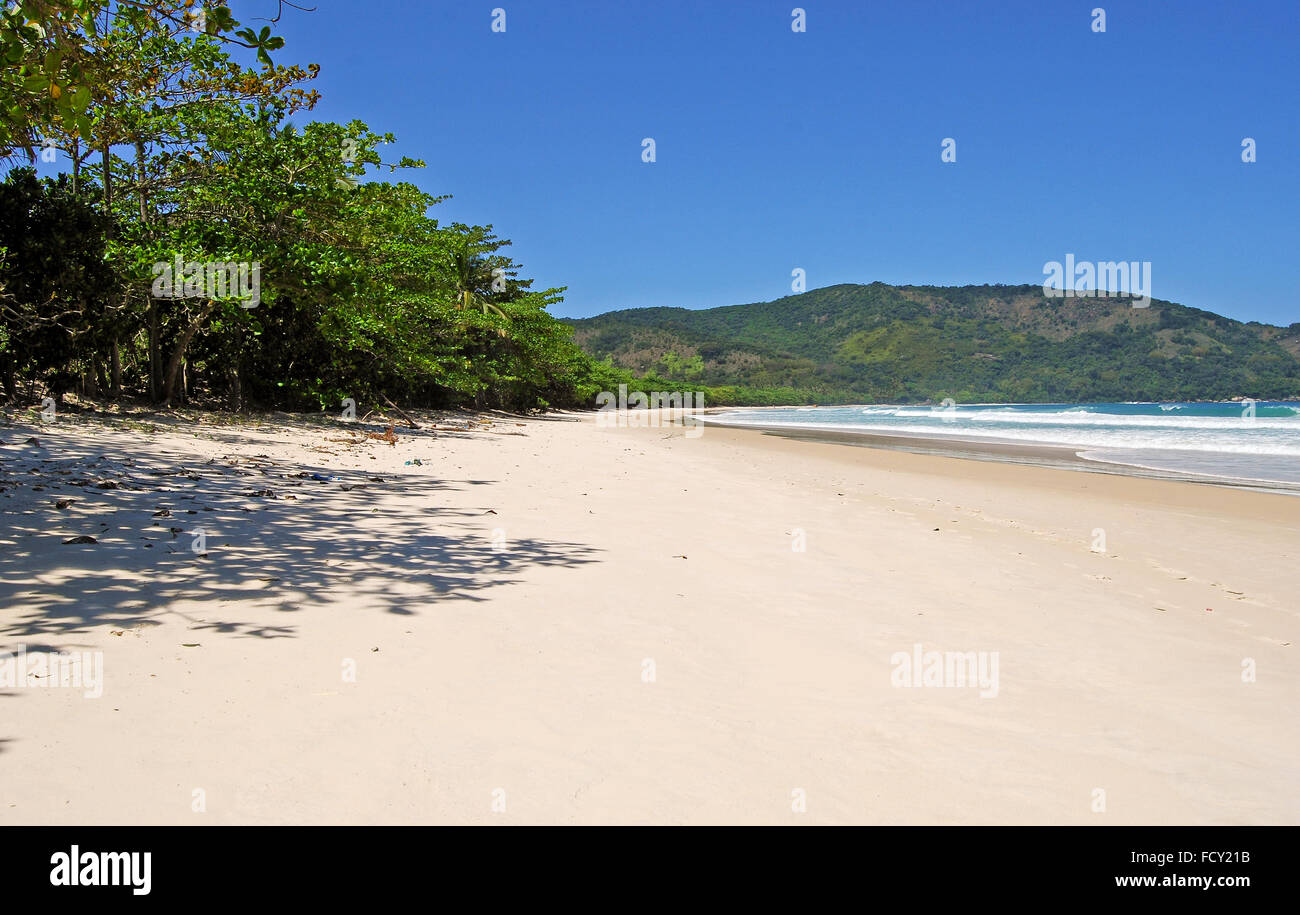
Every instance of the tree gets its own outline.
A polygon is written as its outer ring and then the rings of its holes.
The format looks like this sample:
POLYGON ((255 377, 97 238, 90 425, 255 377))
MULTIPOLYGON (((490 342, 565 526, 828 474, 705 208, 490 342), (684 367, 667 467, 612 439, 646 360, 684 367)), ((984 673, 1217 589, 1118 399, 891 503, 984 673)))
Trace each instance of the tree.
POLYGON ((0 52, 17 66, 0 81, 0 154, 46 141, 67 153, 72 172, 49 187, 14 181, 13 213, 36 213, 44 231, 72 242, 49 250, 48 289, 30 277, 34 254, 14 216, 12 251, 0 251, 0 357, 11 393, 16 375, 43 376, 52 389, 82 376, 86 392, 146 391, 157 403, 174 404, 195 390, 230 402, 323 407, 343 396, 402 396, 435 405, 476 404, 526 409, 583 396, 598 375, 565 326, 546 313, 562 290, 533 291, 489 226, 441 225, 428 213, 440 200, 409 184, 363 178, 424 164, 409 158, 384 163, 379 149, 394 139, 361 123, 293 125, 289 116, 315 106, 317 94, 303 87, 317 69, 273 66, 267 53, 281 44, 268 30, 240 29, 225 7, 210 8, 199 22, 192 3, 76 0, 21 0, 0 14, 0 52), (155 273, 179 257, 183 265, 241 264, 261 269, 257 307, 195 280, 178 298, 154 295, 155 273), (230 43, 257 49, 261 67, 255 71, 233 63, 226 50, 230 43))
MULTIPOLYGON (((0 322, 7 342, 0 352, 0 372, 8 400, 17 396, 15 377, 17 370, 43 371, 53 393, 59 399, 76 375, 72 363, 79 358, 92 358, 102 347, 106 308, 120 292, 124 280, 104 256, 109 220, 100 211, 93 187, 74 192, 67 176, 40 181, 32 169, 13 170, 0 185, 0 246, 5 252, 0 278, 6 296, 0 300, 0 322)), ((94 365, 96 384, 104 384, 101 365, 94 365)))
POLYGON ((0 157, 22 148, 32 160, 47 131, 57 126, 89 143, 94 119, 88 110, 95 99, 116 98, 120 81, 134 78, 113 56, 104 54, 100 40, 106 29, 127 28, 139 36, 156 35, 172 36, 185 30, 209 36, 215 40, 257 50, 259 60, 268 67, 272 64, 269 52, 283 46, 283 39, 272 34, 268 25, 255 34, 251 29, 240 29, 228 6, 195 7, 194 0, 21 0, 0 9, 0 60, 5 64, 0 77, 0 157))

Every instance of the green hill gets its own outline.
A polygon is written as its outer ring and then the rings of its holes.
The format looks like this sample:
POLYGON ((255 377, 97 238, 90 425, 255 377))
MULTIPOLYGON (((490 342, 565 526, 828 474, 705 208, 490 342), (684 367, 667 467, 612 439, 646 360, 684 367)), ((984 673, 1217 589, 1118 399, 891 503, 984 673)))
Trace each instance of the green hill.
POLYGON ((1047 298, 1039 286, 893 286, 875 283, 826 287, 768 302, 706 309, 653 308, 616 311, 585 319, 570 319, 578 344, 593 357, 634 374, 710 390, 716 403, 849 402, 925 402, 951 397, 960 402, 1041 402, 1226 399, 1235 396, 1269 399, 1300 399, 1300 322, 1286 328, 1241 321, 1153 298, 1148 308, 1135 308, 1127 298, 1047 298))

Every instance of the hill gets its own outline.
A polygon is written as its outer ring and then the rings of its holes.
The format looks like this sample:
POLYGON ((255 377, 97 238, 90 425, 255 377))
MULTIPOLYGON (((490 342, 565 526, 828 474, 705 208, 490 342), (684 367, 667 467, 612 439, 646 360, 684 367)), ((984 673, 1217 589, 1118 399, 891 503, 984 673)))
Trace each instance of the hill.
POLYGON ((1047 298, 1039 286, 898 286, 841 284, 761 303, 692 310, 665 307, 616 311, 585 319, 569 319, 577 343, 594 358, 637 375, 713 390, 716 403, 863 402, 926 402, 952 397, 959 402, 1040 402, 1227 399, 1236 396, 1270 399, 1300 399, 1300 322, 1284 327, 1241 321, 1154 298, 1148 308, 1135 308, 1127 298, 1047 298))

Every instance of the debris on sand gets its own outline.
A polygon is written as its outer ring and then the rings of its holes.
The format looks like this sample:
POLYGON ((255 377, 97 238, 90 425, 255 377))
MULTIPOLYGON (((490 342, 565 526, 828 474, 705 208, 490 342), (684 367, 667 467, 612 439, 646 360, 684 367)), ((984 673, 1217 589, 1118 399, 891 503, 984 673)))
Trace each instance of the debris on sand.
POLYGON ((366 434, 368 438, 387 442, 391 445, 395 447, 397 440, 395 433, 395 425, 390 423, 387 430, 383 434, 372 432, 366 434))

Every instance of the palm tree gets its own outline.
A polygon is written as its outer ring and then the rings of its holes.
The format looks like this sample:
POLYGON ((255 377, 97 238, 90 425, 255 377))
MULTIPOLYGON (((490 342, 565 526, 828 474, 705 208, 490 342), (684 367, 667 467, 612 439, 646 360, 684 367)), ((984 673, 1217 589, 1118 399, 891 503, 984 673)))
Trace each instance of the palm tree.
POLYGON ((493 313, 505 318, 505 313, 483 295, 483 290, 491 290, 496 277, 489 262, 483 255, 481 247, 471 239, 466 239, 461 248, 453 254, 453 265, 458 305, 462 309, 469 309, 477 305, 481 306, 484 314, 493 313))

